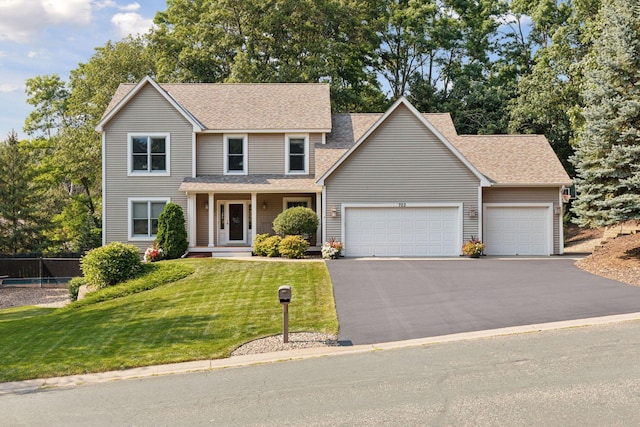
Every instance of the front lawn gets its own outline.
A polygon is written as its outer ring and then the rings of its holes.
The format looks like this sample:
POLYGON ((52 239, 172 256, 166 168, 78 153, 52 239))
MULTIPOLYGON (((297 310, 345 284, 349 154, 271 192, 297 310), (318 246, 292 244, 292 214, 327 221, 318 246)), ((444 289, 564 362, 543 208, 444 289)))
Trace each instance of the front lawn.
MULTIPOLYGON (((104 301, 58 309, 26 307, 0 310, 0 382, 104 371, 166 363, 227 357, 239 345, 254 339, 282 332, 281 318, 282 310, 277 297, 278 286, 287 284, 292 286, 292 301, 289 308, 290 331, 311 331, 337 333, 338 325, 330 278, 325 264, 320 262, 274 262, 201 259, 185 259, 154 264, 159 267, 151 273, 157 275, 166 268, 168 278, 175 280, 177 270, 193 273, 184 278, 149 290, 104 301)), ((140 288, 140 278, 121 286, 140 288)))

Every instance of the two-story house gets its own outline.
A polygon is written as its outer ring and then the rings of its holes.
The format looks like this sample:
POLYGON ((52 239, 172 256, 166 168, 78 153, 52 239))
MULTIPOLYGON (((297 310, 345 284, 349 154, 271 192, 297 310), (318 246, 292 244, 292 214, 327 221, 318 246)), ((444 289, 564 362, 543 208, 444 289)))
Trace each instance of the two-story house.
POLYGON ((190 252, 250 251, 256 234, 272 232, 271 225, 276 216, 288 207, 304 205, 316 211, 321 224, 311 243, 317 247, 332 237, 344 242, 346 256, 460 256, 462 243, 473 236, 484 240, 489 255, 546 255, 563 253, 562 219, 563 191, 572 183, 545 138, 539 135, 459 136, 448 114, 421 114, 403 97, 382 114, 331 114, 329 85, 325 84, 159 84, 147 77, 137 84, 120 85, 96 130, 102 133, 103 161, 103 242, 119 241, 137 244, 142 251, 154 241, 158 215, 169 200, 181 205, 185 211, 190 252))

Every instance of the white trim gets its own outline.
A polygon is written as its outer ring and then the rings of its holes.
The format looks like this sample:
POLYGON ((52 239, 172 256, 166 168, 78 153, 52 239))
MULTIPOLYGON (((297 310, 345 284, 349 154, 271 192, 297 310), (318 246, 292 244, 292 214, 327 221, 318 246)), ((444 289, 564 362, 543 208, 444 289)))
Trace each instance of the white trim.
POLYGON ((223 143, 224 169, 223 171, 224 175, 248 175, 248 135, 239 133, 233 134, 223 134, 223 143), (228 171, 228 145, 229 139, 238 139, 242 137, 243 143, 243 171, 228 171))
POLYGON ((195 133, 196 132, 192 133, 192 160, 191 158, 192 164, 192 177, 195 178, 197 177, 197 151, 196 153, 197 147, 197 138, 195 133))
POLYGON ((215 246, 214 242, 216 221, 216 205, 214 201, 215 193, 208 193, 208 202, 207 200, 208 206, 208 247, 213 247, 215 246))
POLYGON ((101 134, 102 143, 101 146, 102 178, 102 228, 101 232, 102 236, 102 246, 106 245, 107 218, 107 190, 106 167, 106 131, 101 134))
MULTIPOLYGON (((545 228, 547 240, 547 251, 548 255, 554 255, 553 222, 553 203, 525 203, 487 203, 483 204, 483 219, 487 217, 486 212, 487 208, 516 208, 520 207, 543 208, 547 209, 546 221, 545 228)), ((483 221, 483 228, 485 226, 483 221)))
POLYGON ((559 193, 559 202, 560 212, 558 220, 559 224, 558 225, 559 231, 558 229, 559 241, 559 255, 564 255, 564 229, 563 225, 564 209, 565 204, 562 197, 564 192, 564 186, 559 193))
POLYGON ((194 116, 185 109, 167 92, 158 85, 153 79, 146 75, 131 91, 130 90, 107 115, 103 117, 101 121, 96 126, 95 130, 102 133, 105 125, 123 109, 128 103, 132 99, 137 95, 146 84, 149 84, 157 90, 193 127, 193 132, 203 131, 205 128, 194 116))
MULTIPOLYGON (((324 203, 322 203, 322 193, 316 193, 316 214, 318 218, 318 223, 323 224, 322 218, 324 216, 322 215, 324 203)), ((323 227, 319 227, 321 228, 316 231, 316 246, 322 246, 323 241, 322 239, 323 227)))
POLYGON ((257 221, 257 212, 258 208, 257 203, 257 193, 252 191, 251 195, 251 199, 250 203, 251 207, 251 226, 250 230, 251 234, 249 237, 249 243, 252 248, 255 240, 257 225, 256 227, 257 221))
POLYGON ((327 241, 327 201, 326 186, 323 186, 321 194, 322 204, 322 214, 321 218, 322 222, 322 238, 320 242, 316 242, 320 245, 327 241))
POLYGON ((327 140, 326 137, 326 132, 323 132, 321 135, 321 144, 324 145, 325 145, 327 140))
POLYGON ((483 237, 483 208, 482 210, 483 202, 483 189, 480 185, 478 188, 478 203, 477 207, 478 215, 477 227, 478 231, 478 238, 481 242, 482 241, 483 237))
MULTIPOLYGON (((127 134, 127 176, 132 177, 164 176, 170 176, 170 149, 171 145, 170 140, 170 133, 162 132, 132 132, 127 134), (147 137, 148 139, 161 137, 165 138, 165 153, 166 169, 163 171, 155 171, 151 170, 152 165, 149 161, 147 171, 133 171, 133 164, 132 139, 135 137, 147 137)), ((148 141, 147 157, 150 155, 149 151, 151 147, 151 143, 148 141)))
POLYGON ((166 205, 172 201, 169 197, 128 197, 127 224, 127 237, 128 241, 154 241, 156 237, 155 235, 145 236, 133 236, 132 217, 132 211, 133 203, 140 203, 145 202, 148 204, 151 202, 165 202, 166 205))
POLYGON ((190 248, 195 247, 197 242, 197 226, 196 222, 197 214, 197 193, 187 194, 188 228, 188 240, 190 248))
POLYGON ((289 133, 285 135, 285 175, 307 175, 309 172, 309 134, 299 134, 289 133), (290 171, 290 139, 304 139, 304 171, 290 171))
POLYGON ((458 254, 461 254, 462 240, 464 225, 463 203, 433 203, 429 202, 425 203, 415 202, 400 202, 386 203, 341 203, 341 215, 340 222, 342 243, 348 248, 348 242, 346 242, 346 230, 345 226, 346 216, 346 210, 349 208, 396 208, 400 209, 409 208, 457 208, 457 218, 456 239, 459 244, 458 254))
POLYGON ((290 202, 306 202, 308 208, 311 208, 312 204, 312 198, 310 197, 283 197, 283 211, 287 209, 287 203, 290 202))
POLYGON ((402 104, 428 129, 470 170, 479 180, 481 186, 486 187, 492 186, 485 176, 462 155, 434 126, 404 97, 400 97, 367 131, 364 135, 359 138, 354 145, 335 162, 332 167, 327 170, 316 182, 324 186, 325 181, 353 152, 357 150, 380 125, 385 122, 390 115, 402 104))
POLYGON ((294 133, 305 133, 309 134, 322 133, 330 133, 332 128, 310 129, 261 129, 243 128, 241 129, 209 129, 200 131, 199 133, 204 134, 236 133, 259 134, 271 134, 294 133))

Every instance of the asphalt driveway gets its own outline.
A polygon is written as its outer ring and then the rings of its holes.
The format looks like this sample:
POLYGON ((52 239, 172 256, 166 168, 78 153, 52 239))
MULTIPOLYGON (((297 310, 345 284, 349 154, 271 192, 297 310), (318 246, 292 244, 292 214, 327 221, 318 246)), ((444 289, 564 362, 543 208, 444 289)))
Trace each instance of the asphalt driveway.
POLYGON ((575 267, 573 259, 553 257, 536 259, 501 259, 497 258, 436 260, 342 259, 327 262, 333 284, 340 326, 339 339, 345 343, 370 344, 505 327, 636 312, 640 312, 640 288, 590 274, 575 267))

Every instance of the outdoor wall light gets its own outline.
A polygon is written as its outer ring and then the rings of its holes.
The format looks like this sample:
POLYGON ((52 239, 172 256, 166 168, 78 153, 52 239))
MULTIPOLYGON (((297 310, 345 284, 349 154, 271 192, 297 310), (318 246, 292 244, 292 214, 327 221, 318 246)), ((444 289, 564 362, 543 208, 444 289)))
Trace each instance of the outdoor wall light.
POLYGON ((209 205, 208 201, 205 201, 204 204, 204 209, 207 210, 208 210, 209 206, 209 205))
POLYGON ((331 217, 336 217, 337 215, 337 210, 335 206, 334 205, 331 209, 331 217))
POLYGON ((262 209, 265 210, 267 209, 267 205, 266 202, 263 202, 262 205, 262 209))

